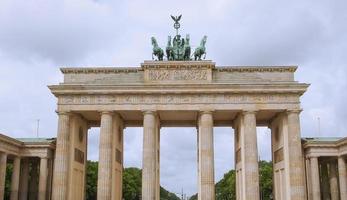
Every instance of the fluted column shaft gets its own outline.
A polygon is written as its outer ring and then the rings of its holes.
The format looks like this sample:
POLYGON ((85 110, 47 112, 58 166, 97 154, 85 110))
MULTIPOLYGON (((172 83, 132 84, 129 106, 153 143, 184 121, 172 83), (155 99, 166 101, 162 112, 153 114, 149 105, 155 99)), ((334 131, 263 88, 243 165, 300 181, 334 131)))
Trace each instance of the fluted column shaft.
POLYGON ((27 158, 26 159, 22 159, 21 168, 22 168, 20 178, 20 188, 19 199, 22 200, 26 200, 28 199, 28 195, 29 173, 29 162, 27 158))
POLYGON ((243 148, 245 156, 244 158, 245 166, 245 179, 245 183, 246 199, 257 200, 259 199, 259 180, 258 157, 257 139, 256 126, 256 117, 255 112, 249 112, 247 111, 243 113, 244 121, 243 126, 244 124, 244 148, 243 148))
POLYGON ((200 113, 199 124, 199 182, 199 187, 198 200, 215 200, 214 174, 214 154, 213 131, 213 117, 212 112, 208 111, 204 111, 200 113))
POLYGON ((10 199, 13 200, 18 200, 19 183, 20 169, 20 157, 15 157, 13 163, 13 169, 11 181, 11 188, 10 199))
POLYGON ((338 184, 337 169, 336 162, 331 161, 329 164, 329 176, 330 188, 331 200, 339 200, 339 193, 338 184))
POLYGON ((69 151, 70 139, 69 141, 70 123, 70 113, 60 112, 62 113, 58 113, 59 117, 58 124, 58 130, 56 147, 54 167, 53 182, 53 191, 52 200, 66 200, 68 191, 68 180, 69 156, 70 152, 69 151))
POLYGON ((319 200, 321 199, 320 186, 319 171, 318 158, 316 157, 311 157, 310 160, 311 172, 311 176, 312 194, 312 199, 315 200, 319 200))
POLYGON ((111 112, 102 112, 101 117, 100 137, 99 148, 99 161, 98 174, 97 195, 97 199, 100 200, 110 200, 112 196, 112 181, 110 177, 112 173, 112 127, 113 117, 111 112))
POLYGON ((39 183, 39 187, 38 198, 40 200, 45 200, 46 198, 47 179, 48 176, 47 171, 47 158, 41 158, 40 163, 39 183))
POLYGON ((343 157, 339 157, 338 160, 338 169, 339 173, 340 191, 340 200, 347 199, 347 178, 346 163, 343 157))
POLYGON ((305 182, 305 178, 304 167, 302 149, 301 139, 300 122, 300 118, 299 113, 300 115, 301 110, 287 110, 288 128, 288 137, 289 159, 289 163, 290 195, 291 199, 302 200, 306 199, 305 182))
POLYGON ((6 174, 7 158, 7 154, 5 153, 0 152, 0 199, 4 199, 5 185, 6 174))
POLYGON ((157 126, 156 122, 157 118, 156 117, 156 113, 152 111, 144 111, 143 132, 143 160, 142 183, 142 200, 153 200, 158 199, 157 195, 156 170, 156 150, 157 152, 156 143, 156 132, 157 126))

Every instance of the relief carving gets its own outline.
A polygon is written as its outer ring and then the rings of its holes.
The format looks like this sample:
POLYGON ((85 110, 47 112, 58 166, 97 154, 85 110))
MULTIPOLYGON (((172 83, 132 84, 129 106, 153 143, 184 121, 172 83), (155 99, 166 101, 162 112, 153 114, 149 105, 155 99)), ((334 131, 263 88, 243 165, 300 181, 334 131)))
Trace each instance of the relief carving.
POLYGON ((191 70, 193 69, 188 70, 184 69, 185 70, 179 69, 181 70, 172 70, 168 69, 170 70, 148 70, 148 79, 151 81, 186 81, 193 80, 191 81, 200 80, 208 80, 208 73, 206 69, 199 69, 191 70))
POLYGON ((59 105, 92 105, 115 104, 182 104, 247 104, 262 103, 266 104, 271 103, 299 103, 299 96, 294 94, 288 94, 284 95, 280 94, 215 94, 158 94, 154 95, 148 94, 121 94, 117 95, 81 95, 61 97, 59 99, 59 105))

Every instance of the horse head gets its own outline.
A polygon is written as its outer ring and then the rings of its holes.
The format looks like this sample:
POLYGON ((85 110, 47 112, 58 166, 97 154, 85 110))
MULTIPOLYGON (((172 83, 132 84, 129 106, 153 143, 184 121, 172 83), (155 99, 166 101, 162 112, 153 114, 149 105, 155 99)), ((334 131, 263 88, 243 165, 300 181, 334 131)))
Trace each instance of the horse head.
POLYGON ((151 37, 151 42, 154 47, 158 46, 157 45, 157 42, 155 38, 153 37, 151 37))
POLYGON ((186 45, 189 45, 190 39, 190 35, 188 34, 187 33, 186 38, 185 42, 186 40, 186 45))
POLYGON ((168 40, 167 45, 169 48, 171 45, 171 36, 168 36, 168 40))
POLYGON ((207 39, 207 38, 206 34, 201 41, 200 46, 204 47, 206 43, 207 39))

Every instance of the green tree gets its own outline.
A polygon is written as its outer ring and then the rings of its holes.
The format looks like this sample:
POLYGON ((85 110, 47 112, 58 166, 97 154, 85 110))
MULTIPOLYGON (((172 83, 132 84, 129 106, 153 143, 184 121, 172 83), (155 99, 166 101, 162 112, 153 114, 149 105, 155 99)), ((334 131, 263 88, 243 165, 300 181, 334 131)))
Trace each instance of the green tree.
POLYGON ((13 164, 11 163, 7 163, 6 171, 5 184, 5 191, 4 200, 8 200, 10 199, 11 185, 11 181, 13 169, 13 164))
MULTIPOLYGON (((223 175, 225 176, 217 183, 215 187, 216 195, 216 200, 235 200, 236 198, 236 181, 235 170, 231 170, 227 173, 223 175)), ((270 200, 270 196, 272 195, 272 162, 263 161, 259 161, 259 168, 260 196, 261 194, 263 200, 270 200)), ((191 200, 196 200, 197 198, 197 194, 196 194, 189 199, 191 200)))
POLYGON ((139 200, 141 195, 142 177, 142 172, 140 169, 136 168, 125 168, 123 172, 123 198, 127 200, 139 200))
POLYGON ((269 197, 272 195, 273 179, 272 181, 273 175, 273 171, 272 162, 262 161, 260 161, 259 164, 260 183, 260 189, 262 197, 263 200, 268 200, 272 199, 269 197))
POLYGON ((236 185, 236 181, 235 170, 231 170, 227 173, 223 175, 225 176, 216 184, 216 199, 221 200, 237 199, 236 198, 236 191, 235 193, 236 185))
POLYGON ((170 192, 166 190, 162 187, 160 187, 160 200, 180 200, 180 198, 175 195, 176 194, 170 192))
MULTIPOLYGON (((141 199, 142 173, 141 169, 135 168, 125 168, 123 171, 123 198, 126 200, 137 200, 141 199)), ((97 197, 97 186, 98 166, 98 162, 91 161, 87 161, 87 167, 86 200, 95 200, 97 197)), ((175 194, 171 193, 160 186, 160 199, 163 200, 180 200, 175 194)))
POLYGON ((92 161, 87 161, 86 181, 86 199, 89 200, 93 200, 97 199, 97 187, 98 169, 98 162, 92 161))

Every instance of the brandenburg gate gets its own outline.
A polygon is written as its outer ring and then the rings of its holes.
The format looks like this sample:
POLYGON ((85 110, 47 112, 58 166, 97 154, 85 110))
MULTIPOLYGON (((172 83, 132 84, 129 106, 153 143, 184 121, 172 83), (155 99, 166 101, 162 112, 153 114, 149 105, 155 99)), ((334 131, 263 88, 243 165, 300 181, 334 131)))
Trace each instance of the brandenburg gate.
POLYGON ((196 59, 197 61, 183 61, 171 60, 145 61, 138 67, 61 68, 64 78, 63 84, 48 86, 58 100, 57 112, 59 117, 55 160, 54 164, 52 196, 53 200, 84 199, 86 181, 87 135, 89 127, 100 127, 99 162, 97 189, 98 200, 122 199, 123 148, 124 142, 123 130, 127 127, 143 127, 142 200, 159 200, 160 182, 160 127, 196 127, 198 144, 198 200, 215 200, 215 195, 213 126, 233 127, 235 134, 235 159, 237 200, 259 200, 259 175, 258 168, 257 125, 271 128, 273 166, 274 170, 274 195, 277 200, 305 200, 307 195, 305 180, 304 161, 301 142, 300 125, 300 97, 306 90, 309 84, 299 83, 294 78, 295 66, 216 66, 213 61, 196 59))

